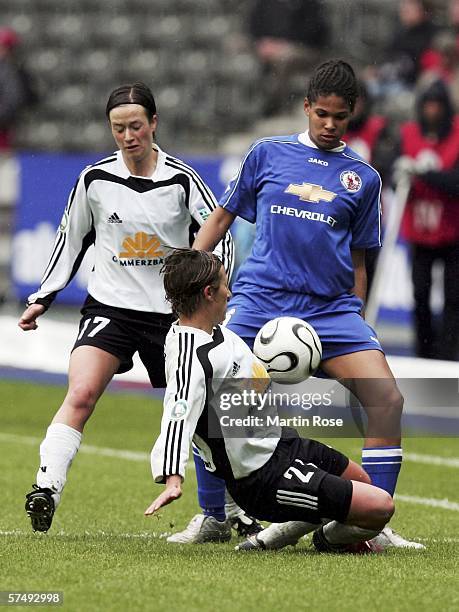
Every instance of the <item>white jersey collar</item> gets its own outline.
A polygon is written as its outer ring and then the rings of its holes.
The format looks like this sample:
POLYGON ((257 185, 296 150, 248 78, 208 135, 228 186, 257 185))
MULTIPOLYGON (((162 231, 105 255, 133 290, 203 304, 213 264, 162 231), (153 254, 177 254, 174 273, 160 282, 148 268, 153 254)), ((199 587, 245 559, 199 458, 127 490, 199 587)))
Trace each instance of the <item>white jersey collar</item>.
MULTIPOLYGON (((157 174, 163 167, 165 163, 166 155, 155 142, 152 147, 157 151, 158 154, 156 167, 153 173, 150 177, 136 177, 141 178, 154 180, 157 174)), ((116 153, 121 176, 124 178, 128 178, 130 176, 137 176, 132 174, 126 165, 120 149, 116 153)))
POLYGON ((172 325, 174 331, 183 333, 192 331, 191 332, 199 335, 203 335, 208 338, 212 338, 214 333, 217 326, 214 327, 212 334, 210 334, 204 330, 196 327, 188 326, 180 324, 178 319, 172 325))
MULTIPOLYGON (((301 143, 312 148, 319 149, 315 143, 311 139, 309 135, 309 131, 307 130, 304 132, 299 134, 298 139, 301 143)), ((340 145, 335 148, 326 151, 333 152, 343 152, 346 146, 346 142, 340 141, 340 145)))

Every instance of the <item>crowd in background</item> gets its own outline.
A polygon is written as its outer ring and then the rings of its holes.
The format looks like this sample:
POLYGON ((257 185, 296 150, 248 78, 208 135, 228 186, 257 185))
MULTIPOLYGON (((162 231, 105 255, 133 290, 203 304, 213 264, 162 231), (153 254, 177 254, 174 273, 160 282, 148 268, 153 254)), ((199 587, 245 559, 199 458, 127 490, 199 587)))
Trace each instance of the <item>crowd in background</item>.
MULTIPOLYGON (((351 23, 348 31, 340 33, 346 38, 346 53, 342 57, 351 61, 359 71, 361 82, 361 96, 347 136, 350 145, 379 170, 387 187, 394 187, 401 174, 408 175, 412 185, 402 225, 402 236, 411 244, 415 309, 416 353, 421 357, 456 359, 459 334, 459 162, 459 34, 459 0, 399 0, 396 4, 395 23, 384 46, 376 49, 374 57, 347 57, 353 32, 351 23), (441 320, 437 321, 431 312, 430 303, 433 262, 441 260, 444 266, 444 306, 441 320)), ((256 59, 258 80, 256 85, 261 101, 258 111, 259 117, 285 117, 304 94, 308 74, 317 61, 337 52, 337 31, 331 26, 330 11, 331 0, 255 0, 245 3, 236 3, 235 10, 245 12, 240 33, 223 29, 221 45, 226 49, 228 65, 232 51, 242 57, 249 52, 256 59)), ((15 128, 26 116, 32 123, 47 93, 39 74, 27 73, 28 56, 20 52, 21 38, 13 29, 6 24, 0 28, 0 151, 8 153, 17 146, 28 147, 27 138, 15 140, 15 128)), ((367 255, 370 278, 377 254, 371 253, 367 255)), ((211 82, 200 93, 203 102, 213 86, 211 82)), ((184 104, 182 122, 187 123, 190 111, 184 104)), ((237 106, 237 95, 228 103, 237 106)), ((149 84, 155 89, 155 73, 149 84)), ((129 80, 137 80, 133 73, 129 80)))

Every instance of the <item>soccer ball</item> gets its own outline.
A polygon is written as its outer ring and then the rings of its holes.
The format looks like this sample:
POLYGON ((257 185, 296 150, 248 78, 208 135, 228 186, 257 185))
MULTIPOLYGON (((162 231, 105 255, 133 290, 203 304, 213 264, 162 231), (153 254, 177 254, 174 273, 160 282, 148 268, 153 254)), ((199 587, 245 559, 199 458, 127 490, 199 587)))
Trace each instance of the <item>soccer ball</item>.
POLYGON ((322 348, 320 340, 313 327, 301 319, 293 317, 281 317, 268 321, 259 331, 255 339, 253 351, 257 358, 262 362, 272 379, 277 383, 292 384, 302 382, 315 373, 320 363, 322 356, 322 348))

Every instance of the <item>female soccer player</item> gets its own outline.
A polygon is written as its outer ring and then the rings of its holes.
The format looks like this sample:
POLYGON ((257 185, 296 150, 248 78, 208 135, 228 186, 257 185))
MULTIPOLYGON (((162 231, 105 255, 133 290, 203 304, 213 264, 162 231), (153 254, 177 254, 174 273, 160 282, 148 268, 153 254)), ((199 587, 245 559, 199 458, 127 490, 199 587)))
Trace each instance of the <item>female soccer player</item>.
MULTIPOLYGON (((366 292, 365 250, 380 246, 380 175, 341 141, 353 112, 358 92, 357 82, 352 66, 341 60, 330 60, 318 66, 311 78, 303 107, 310 125, 304 133, 283 137, 264 138, 253 145, 244 158, 237 174, 226 190, 218 206, 198 233, 193 248, 211 251, 238 216, 256 224, 256 235, 251 253, 240 269, 228 307, 227 326, 252 346, 257 331, 269 320, 281 315, 299 317, 311 323, 321 339, 323 350, 322 372, 342 382, 358 399, 368 414, 368 424, 361 462, 373 483, 393 495, 402 461, 400 423, 403 401, 374 330, 363 320, 366 292)), ((387 545, 415 546, 387 529, 382 537, 387 545)), ((196 458, 199 486, 208 490, 212 475, 204 471, 201 462, 196 458)), ((213 491, 213 505, 218 494, 213 491)))
MULTIPOLYGON (((40 448, 41 463, 34 488, 26 497, 26 509, 34 530, 45 531, 49 529, 66 480, 69 467, 79 448, 83 429, 101 395, 114 375, 131 369, 133 355, 137 350, 154 387, 165 387, 163 345, 173 318, 170 307, 165 300, 163 284, 159 274, 165 253, 164 245, 189 246, 195 232, 216 206, 212 193, 193 169, 161 150, 155 142, 157 119, 155 100, 149 88, 141 82, 116 88, 110 95, 106 107, 106 113, 114 140, 119 148, 117 152, 82 171, 71 194, 58 231, 53 251, 38 291, 29 297, 28 306, 18 322, 24 331, 37 329, 37 318, 47 310, 58 292, 70 282, 90 244, 95 244, 95 265, 90 277, 87 298, 83 306, 78 335, 70 357, 67 395, 49 427, 40 448)), ((229 273, 232 265, 232 244, 229 232, 221 243, 221 254, 229 273)))
MULTIPOLYGON (((391 518, 394 510, 392 498, 387 492, 370 484, 368 476, 361 467, 337 451, 316 441, 300 438, 294 429, 257 424, 251 437, 226 435, 219 400, 228 389, 226 381, 239 381, 231 386, 234 393, 242 392, 243 379, 257 378, 268 382, 269 376, 248 347, 233 331, 219 325, 225 317, 227 301, 230 295, 227 277, 221 262, 215 254, 183 248, 166 257, 164 268, 164 282, 166 294, 179 318, 168 333, 165 346, 167 382, 160 436, 152 449, 151 464, 155 482, 166 484, 166 488, 144 513, 148 516, 180 496, 191 439, 205 461, 206 469, 224 479, 232 496, 239 505, 252 515, 262 520, 301 522, 304 532, 315 530, 313 542, 320 551, 348 550, 346 545, 374 538, 391 518), (320 524, 324 517, 334 520, 321 529, 320 524), (234 371, 234 362, 240 367, 234 371)), ((244 419, 253 412, 254 406, 248 401, 237 414, 244 419)), ((376 550, 368 544, 366 550, 376 550)))

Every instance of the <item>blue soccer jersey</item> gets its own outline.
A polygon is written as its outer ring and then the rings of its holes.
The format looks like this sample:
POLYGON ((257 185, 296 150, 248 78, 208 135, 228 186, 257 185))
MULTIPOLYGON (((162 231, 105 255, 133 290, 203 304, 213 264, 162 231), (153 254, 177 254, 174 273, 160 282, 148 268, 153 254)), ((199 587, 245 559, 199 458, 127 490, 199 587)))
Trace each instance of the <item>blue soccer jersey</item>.
POLYGON ((345 145, 329 151, 317 148, 310 139, 308 133, 283 137, 266 138, 256 142, 249 150, 241 164, 238 174, 230 183, 220 201, 220 206, 237 216, 256 224, 256 234, 251 253, 240 269, 234 290, 240 290, 245 283, 269 289, 314 295, 324 298, 331 298, 350 291, 354 284, 354 272, 350 249, 364 249, 380 246, 380 206, 381 180, 377 171, 345 145))

